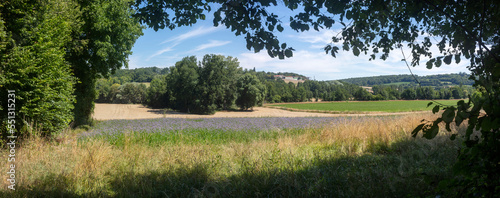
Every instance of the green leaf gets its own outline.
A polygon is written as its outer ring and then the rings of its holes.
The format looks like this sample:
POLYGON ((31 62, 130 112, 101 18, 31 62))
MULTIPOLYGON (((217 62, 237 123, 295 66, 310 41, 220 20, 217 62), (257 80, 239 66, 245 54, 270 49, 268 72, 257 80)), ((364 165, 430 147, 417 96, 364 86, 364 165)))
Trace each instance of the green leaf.
POLYGON ((445 56, 443 60, 445 64, 449 65, 451 63, 452 55, 448 55, 446 56, 445 56))
POLYGON ((424 132, 423 137, 427 139, 432 139, 438 134, 439 130, 439 126, 437 124, 433 124, 430 128, 426 129, 424 129, 424 132))
POLYGON ((285 49, 287 45, 286 43, 282 43, 281 46, 282 49, 285 49))
POLYGON ((355 56, 359 56, 360 52, 360 50, 356 47, 353 48, 353 53, 355 56))
POLYGON ((443 57, 438 57, 435 63, 436 68, 437 67, 440 67, 442 65, 442 61, 441 58, 443 57))
POLYGON ((419 125, 411 132, 412 136, 412 137, 416 137, 419 131, 421 131, 423 127, 425 124, 423 123, 419 125))
POLYGON ((269 32, 270 30, 272 32, 274 30, 274 26, 270 24, 271 25, 268 25, 269 32))
POLYGON ((445 123, 447 123, 447 124, 452 122, 455 116, 455 109, 451 107, 452 108, 446 108, 442 115, 442 118, 445 123))
POLYGON ((429 102, 427 106, 428 107, 433 104, 433 102, 429 102))
POLYGON ((285 51, 285 55, 288 59, 289 58, 293 56, 293 54, 292 50, 288 49, 286 50, 285 51))
POLYGON ((277 30, 280 32, 281 32, 285 29, 280 25, 282 24, 278 24, 277 26, 277 30))
POLYGON ((452 132, 451 131, 450 123, 446 123, 445 128, 448 132, 452 132))
POLYGON ((492 123, 490 118, 488 117, 484 117, 484 119, 482 121, 481 126, 481 130, 486 131, 490 131, 492 128, 492 123))
POLYGON ((459 56, 462 54, 458 53, 460 54, 456 54, 455 57, 455 62, 456 64, 460 63, 461 59, 460 61, 461 57, 459 56))
POLYGON ((440 109, 440 108, 437 104, 432 110, 433 115, 434 114, 437 113, 440 109))
POLYGON ((349 9, 346 13, 346 17, 347 19, 351 19, 352 17, 352 13, 349 9))
POLYGON ((426 67, 428 69, 432 69, 433 65, 433 64, 435 61, 434 57, 432 60, 431 58, 428 62, 427 60, 426 67))

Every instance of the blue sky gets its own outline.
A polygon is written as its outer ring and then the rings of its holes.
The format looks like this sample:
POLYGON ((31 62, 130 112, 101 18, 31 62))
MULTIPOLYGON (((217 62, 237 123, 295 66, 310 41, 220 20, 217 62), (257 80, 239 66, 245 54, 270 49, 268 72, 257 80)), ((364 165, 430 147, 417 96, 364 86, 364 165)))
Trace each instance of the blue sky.
MULTIPOLYGON (((410 74, 405 62, 401 61, 403 56, 400 50, 395 50, 386 61, 380 60, 368 61, 369 56, 361 55, 357 57, 350 52, 342 51, 335 58, 323 52, 323 47, 331 42, 331 37, 338 34, 340 26, 319 31, 297 32, 290 29, 288 25, 288 17, 282 17, 287 21, 283 21, 285 29, 282 33, 276 32, 278 39, 295 49, 293 57, 283 60, 276 58, 270 58, 265 50, 257 53, 247 50, 244 36, 237 36, 224 26, 214 27, 212 20, 213 14, 208 12, 206 21, 200 21, 192 26, 177 28, 173 30, 166 29, 156 32, 152 29, 143 29, 144 35, 139 38, 132 49, 133 53, 129 58, 129 69, 155 66, 163 68, 172 66, 184 57, 194 55, 200 60, 206 54, 219 54, 238 58, 241 68, 254 69, 258 71, 275 72, 295 72, 319 80, 333 80, 356 77, 401 74, 410 74)), ((465 72, 469 73, 466 67, 468 61, 463 61, 459 64, 443 65, 439 68, 425 69, 425 63, 427 59, 423 59, 420 66, 412 67, 413 73, 417 75, 426 75, 465 72)), ((274 10, 280 17, 285 11, 274 10)), ((433 49, 433 55, 439 54, 437 49, 433 49)), ((404 53, 408 56, 410 51, 406 49, 404 53)))

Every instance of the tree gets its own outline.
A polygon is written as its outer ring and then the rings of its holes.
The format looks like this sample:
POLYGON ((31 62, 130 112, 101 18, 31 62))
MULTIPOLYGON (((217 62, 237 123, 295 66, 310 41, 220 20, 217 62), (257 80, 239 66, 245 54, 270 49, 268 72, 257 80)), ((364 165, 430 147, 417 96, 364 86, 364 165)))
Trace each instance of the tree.
POLYGON ((259 80, 256 76, 249 73, 246 73, 238 79, 237 83, 238 97, 235 104, 243 110, 247 110, 252 107, 263 103, 264 99, 266 88, 259 80))
POLYGON ((141 27, 137 19, 132 18, 133 10, 130 8, 131 0, 112 0, 108 1, 100 0, 78 0, 82 12, 81 19, 83 23, 78 30, 72 32, 72 41, 68 48, 67 59, 71 64, 75 76, 78 80, 75 89, 76 102, 74 111, 74 121, 76 125, 90 124, 94 106, 94 100, 96 99, 95 88, 96 79, 101 76, 107 77, 109 73, 112 73, 123 66, 127 67, 127 58, 131 53, 131 49, 136 40, 142 33, 141 27))
POLYGON ((155 76, 152 81, 151 80, 150 86, 147 90, 146 102, 144 103, 147 105, 154 108, 163 108, 169 106, 170 102, 170 94, 168 91, 166 79, 166 75, 161 75, 159 76, 155 76))
MULTIPOLYGON (((65 47, 71 40, 70 33, 80 25, 77 19, 79 13, 77 5, 70 1, 41 1, 31 2, 9 1, 0 3, 0 100, 0 106, 6 107, 8 90, 15 90, 16 128, 23 136, 25 132, 36 131, 46 136, 58 132, 67 127, 72 118, 72 113, 74 97, 71 90, 76 80, 71 76, 70 66, 65 60, 65 47)), ((6 109, 1 109, 0 120, 4 121, 7 117, 6 109)), ((0 132, 4 133, 6 128, 2 127, 0 132)))
POLYGON ((230 109, 234 104, 236 97, 236 81, 241 71, 239 67, 239 63, 236 58, 226 57, 219 55, 212 54, 210 55, 205 55, 201 63, 201 66, 199 72, 199 86, 201 97, 200 99, 201 105, 207 108, 206 113, 214 113, 216 109, 230 109))
POLYGON ((198 69, 196 56, 184 57, 181 61, 180 61, 175 64, 167 78, 168 92, 172 94, 171 100, 172 100, 171 106, 173 109, 177 109, 181 111, 189 112, 193 111, 196 103, 199 103, 198 98, 196 91, 198 90, 198 69))

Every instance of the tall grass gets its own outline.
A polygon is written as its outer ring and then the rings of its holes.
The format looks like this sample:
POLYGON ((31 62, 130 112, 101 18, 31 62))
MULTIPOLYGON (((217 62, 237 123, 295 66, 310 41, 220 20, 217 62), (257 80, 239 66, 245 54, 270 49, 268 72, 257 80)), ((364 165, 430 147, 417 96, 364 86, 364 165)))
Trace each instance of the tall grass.
MULTIPOLYGON (((78 141, 77 137, 80 131, 68 131, 53 141, 35 138, 25 141, 17 153, 17 191, 9 191, 4 183, 0 194, 10 197, 207 197, 377 197, 435 196, 441 193, 435 191, 436 183, 445 178, 451 177, 450 166, 454 163, 459 145, 459 141, 451 141, 445 136, 441 136, 431 141, 418 138, 410 138, 410 131, 422 120, 421 116, 406 116, 386 118, 377 117, 369 118, 355 118, 314 130, 304 129, 300 134, 292 135, 285 134, 263 139, 256 138, 251 141, 231 141, 216 144, 208 142, 165 144, 148 145, 135 140, 136 136, 125 136, 122 145, 117 146, 102 138, 89 139, 85 141, 78 141)), ((0 165, 2 172, 7 172, 7 160, 1 160, 0 165)))

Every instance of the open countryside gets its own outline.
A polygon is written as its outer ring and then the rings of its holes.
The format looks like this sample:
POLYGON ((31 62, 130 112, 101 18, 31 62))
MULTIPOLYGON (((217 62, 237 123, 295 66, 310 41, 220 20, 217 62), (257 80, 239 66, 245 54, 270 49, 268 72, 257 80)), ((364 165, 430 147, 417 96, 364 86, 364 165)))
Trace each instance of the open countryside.
POLYGON ((0 197, 26 198, 39 197, 293 197, 500 197, 500 27, 500 0, 453 1, 413 1, 409 0, 365 1, 287 1, 265 0, 246 1, 114 0, 110 1, 54 0, 18 1, 0 1, 0 157, 0 197))

